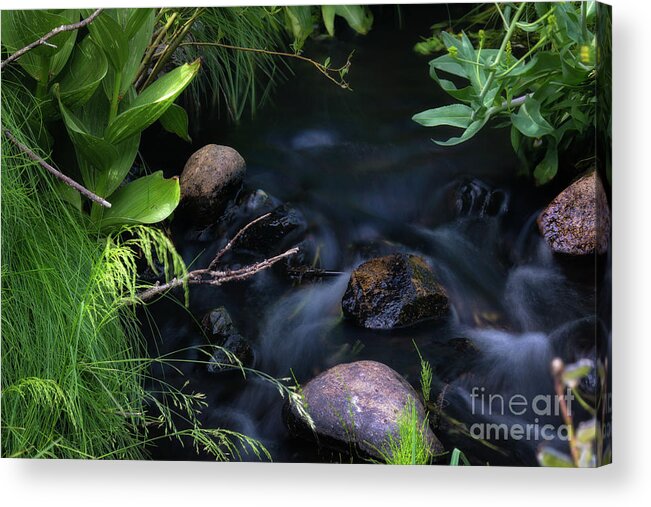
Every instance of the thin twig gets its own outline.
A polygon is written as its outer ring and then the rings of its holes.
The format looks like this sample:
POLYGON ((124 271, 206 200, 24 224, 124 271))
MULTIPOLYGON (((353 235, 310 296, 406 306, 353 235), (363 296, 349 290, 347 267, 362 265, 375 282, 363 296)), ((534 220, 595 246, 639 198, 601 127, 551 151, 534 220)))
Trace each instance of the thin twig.
POLYGON ((228 252, 232 247, 247 230, 254 225, 270 216, 271 212, 265 214, 248 223, 248 224, 238 231, 236 235, 219 251, 208 267, 209 270, 213 270, 216 268, 218 261, 222 258, 224 254, 228 252))
POLYGON ((574 433, 574 429, 572 413, 568 408, 565 398, 564 385, 562 378, 562 376, 565 366, 563 362, 560 358, 555 358, 552 362, 551 368, 554 379, 554 385, 562 416, 568 432, 569 447, 572 459, 576 467, 579 467, 579 462, 580 458, 574 433))
POLYGON ((200 269, 192 271, 182 278, 175 278, 164 284, 157 284, 139 293, 137 297, 140 301, 145 302, 150 300, 156 296, 185 284, 196 285, 200 284, 218 286, 228 282, 245 280, 259 272, 272 266, 279 261, 292 255, 299 251, 299 247, 294 247, 278 255, 236 270, 228 271, 217 271, 206 269, 200 269))
POLYGON ((111 203, 102 198, 67 176, 51 165, 29 148, 18 140, 8 129, 4 129, 4 134, 13 144, 30 158, 41 166, 62 182, 79 192, 91 200, 107 208, 111 208, 111 203))
POLYGON ((63 32, 76 30, 86 26, 92 22, 103 10, 101 8, 96 10, 88 17, 76 23, 58 26, 40 38, 15 52, 0 63, 0 69, 4 68, 4 66, 16 60, 25 54, 38 46, 45 45, 52 47, 57 47, 47 42, 51 38, 63 32))
POLYGON ((348 70, 351 64, 352 52, 348 57, 346 63, 340 67, 336 68, 332 68, 307 57, 294 53, 281 52, 269 50, 237 46, 215 42, 184 42, 178 45, 180 46, 192 45, 197 46, 211 46, 247 52, 257 53, 266 55, 297 59, 308 63, 312 65, 328 79, 343 89, 352 90, 349 84, 345 81, 344 77, 348 70), (334 78, 332 74, 339 74, 339 79, 334 78))

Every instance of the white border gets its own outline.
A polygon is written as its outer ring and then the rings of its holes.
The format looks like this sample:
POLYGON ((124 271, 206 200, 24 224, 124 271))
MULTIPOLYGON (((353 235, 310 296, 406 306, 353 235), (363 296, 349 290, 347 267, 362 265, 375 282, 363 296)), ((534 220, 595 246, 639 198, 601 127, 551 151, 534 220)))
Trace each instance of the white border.
MULTIPOLYGON (((362 506, 375 504, 410 505, 470 505, 564 506, 597 501, 597 505, 633 505, 638 498, 651 498, 651 450, 649 434, 650 415, 649 378, 651 356, 650 309, 651 223, 650 218, 651 189, 649 85, 651 54, 651 1, 613 0, 614 26, 614 185, 613 197, 614 265, 614 465, 598 470, 565 470, 509 468, 339 466, 295 464, 236 464, 149 462, 115 462, 0 460, 0 498, 3 505, 129 505, 137 503, 148 505, 256 505, 311 506, 340 502, 362 506)), ((192 2, 137 0, 137 6, 180 5, 241 5, 246 2, 196 1, 192 2)), ((1 8, 52 8, 52 2, 6 0, 1 8)), ((125 6, 128 2, 86 2, 58 0, 57 7, 90 6, 125 6)), ((262 0, 251 4, 305 4, 299 1, 270 2, 262 0)))

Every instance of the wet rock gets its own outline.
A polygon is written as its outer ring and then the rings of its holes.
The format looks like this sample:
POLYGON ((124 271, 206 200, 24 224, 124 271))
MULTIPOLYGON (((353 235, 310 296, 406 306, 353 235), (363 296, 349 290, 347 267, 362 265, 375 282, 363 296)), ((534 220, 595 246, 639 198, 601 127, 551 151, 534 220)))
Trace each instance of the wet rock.
POLYGON ((437 281, 433 273, 422 258, 406 254, 395 254, 369 260, 358 267, 352 274, 342 301, 344 315, 364 327, 374 329, 387 329, 408 326, 420 321, 439 317, 446 313, 448 306, 448 299, 444 289, 437 281))
POLYGON ((597 172, 593 170, 577 180, 559 194, 538 217, 537 221, 540 232, 554 252, 572 255, 583 255, 597 253, 602 254, 607 251, 610 231, 610 216, 606 193, 597 172))
POLYGON ((236 245, 236 250, 245 250, 267 256, 278 254, 301 241, 307 230, 307 223, 302 213, 297 209, 284 204, 272 210, 268 217, 253 225, 241 236, 236 245))
POLYGON ((210 311, 203 319, 203 324, 211 336, 224 338, 236 332, 236 330, 229 313, 223 306, 210 311))
POLYGON ((215 349, 211 357, 207 366, 207 370, 211 373, 216 373, 223 369, 226 365, 239 364, 231 357, 234 356, 245 366, 249 366, 253 365, 254 359, 254 352, 249 342, 244 337, 240 335, 231 318, 227 310, 223 306, 212 310, 204 316, 202 323, 210 339, 211 344, 220 347, 215 349))
POLYGON ((457 182, 448 196, 448 199, 455 215, 459 217, 477 217, 482 218, 488 216, 499 216, 504 214, 508 209, 509 202, 507 193, 500 189, 495 189, 481 180, 474 178, 466 178, 457 182))
MULTIPOLYGON (((384 364, 373 361, 358 361, 350 363, 338 365, 322 373, 304 386, 302 391, 306 409, 314 423, 316 436, 321 444, 334 448, 349 449, 353 446, 359 451, 372 457, 382 459, 380 450, 386 450, 387 435, 396 434, 399 419, 409 401, 414 400, 420 427, 425 417, 425 411, 414 390, 398 373, 384 364)), ((313 434, 299 414, 296 407, 291 406, 286 411, 286 421, 291 432, 296 435, 310 438, 313 434)), ((442 452, 443 448, 431 429, 426 424, 425 436, 435 454, 442 452)))
POLYGON ((241 183, 246 170, 245 161, 237 151, 227 146, 209 144, 195 152, 187 161, 180 178, 181 193, 183 210, 189 213, 197 223, 206 224, 214 221, 224 209, 232 193, 241 183))
POLYGON ((211 373, 217 373, 226 367, 226 365, 238 365, 237 359, 244 366, 251 366, 254 361, 254 357, 253 350, 247 340, 239 334, 234 334, 227 337, 221 345, 221 349, 217 349, 212 355, 207 366, 207 370, 211 373), (236 360, 231 356, 235 356, 236 360))

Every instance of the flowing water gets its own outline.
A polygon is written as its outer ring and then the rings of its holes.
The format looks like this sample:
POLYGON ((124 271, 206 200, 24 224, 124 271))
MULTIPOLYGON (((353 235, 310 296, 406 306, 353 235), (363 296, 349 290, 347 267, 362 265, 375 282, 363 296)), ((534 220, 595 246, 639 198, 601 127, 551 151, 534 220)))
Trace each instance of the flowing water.
MULTIPOLYGON (((341 91, 308 66, 295 66, 296 76, 276 93, 275 103, 238 127, 226 129, 206 118, 193 146, 162 155, 170 174, 179 173, 190 151, 210 142, 234 146, 247 160, 248 171, 242 196, 259 188, 304 216, 308 230, 296 233, 307 247, 304 260, 330 272, 330 276, 297 283, 282 268, 262 272, 249 281, 192 289, 190 313, 170 302, 156 303, 150 311, 162 340, 155 342, 159 353, 205 344, 197 323, 208 310, 224 305, 242 334, 251 341, 255 354, 255 368, 279 378, 293 375, 302 384, 334 364, 370 358, 391 366, 418 388, 420 366, 414 343, 435 370, 434 390, 446 414, 469 425, 475 422, 560 423, 559 416, 539 417, 530 410, 517 417, 479 399, 474 394, 522 395, 529 401, 539 394, 553 394, 549 362, 557 355, 570 362, 595 351, 596 308, 594 278, 604 270, 589 261, 571 262, 556 258, 548 250, 536 230, 535 216, 559 188, 535 189, 529 180, 516 177, 517 162, 509 144, 508 130, 488 129, 470 142, 454 148, 439 147, 429 139, 447 134, 422 127, 409 120, 414 113, 450 102, 428 75, 427 58, 415 54, 410 48, 445 11, 413 8, 402 18, 408 29, 399 29, 393 15, 380 16, 373 31, 366 37, 341 36, 337 41, 315 43, 305 53, 338 61, 355 49, 350 81, 355 92, 341 91), (449 294, 452 310, 448 318, 398 330, 383 332, 361 329, 341 319, 340 304, 351 270, 364 259, 398 250, 422 256, 433 267, 449 294)), ((201 416, 205 426, 227 427, 263 441, 276 461, 323 461, 333 456, 288 435, 282 420, 283 399, 269 382, 250 376, 244 381, 234 372, 209 373, 204 365, 181 363, 182 377, 169 368, 157 373, 178 386, 189 378, 192 389, 206 393, 209 407, 201 416)), ((497 464, 533 464, 540 438, 494 442, 496 448, 484 445, 447 424, 437 433, 447 448, 459 447, 478 462, 497 464)), ((174 239, 186 262, 203 267, 230 234, 257 214, 254 197, 227 224, 196 234, 181 222, 174 226, 174 239)), ((167 443, 152 451, 157 458, 192 459, 191 450, 167 443)), ((177 146, 165 133, 157 133, 159 143, 177 146)), ((178 357, 200 359, 195 350, 178 357)))

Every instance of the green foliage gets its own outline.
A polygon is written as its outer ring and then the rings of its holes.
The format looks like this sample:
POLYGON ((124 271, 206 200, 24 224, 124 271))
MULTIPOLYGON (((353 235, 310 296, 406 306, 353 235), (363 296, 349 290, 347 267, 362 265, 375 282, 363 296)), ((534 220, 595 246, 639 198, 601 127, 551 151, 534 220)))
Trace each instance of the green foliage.
POLYGON ((424 359, 414 341, 412 340, 418 354, 420 361, 421 370, 420 375, 421 393, 422 391, 423 398, 426 404, 430 401, 431 395, 431 389, 433 377, 433 373, 430 362, 424 359))
MULTIPOLYGON (((131 168, 138 151, 141 132, 161 117, 167 128, 187 140, 187 116, 173 103, 198 73, 200 64, 198 60, 171 70, 139 93, 135 90, 134 81, 153 33, 155 18, 154 9, 110 9, 102 12, 88 27, 88 34, 75 44, 78 34, 71 30, 57 47, 49 47, 40 55, 41 46, 17 60, 38 83, 36 96, 42 101, 42 109, 47 121, 62 119, 74 148, 83 183, 88 189, 111 202, 115 209, 106 212, 94 202, 90 218, 101 228, 110 229, 125 223, 153 223, 169 216, 178 204, 180 192, 178 180, 173 179, 162 182, 160 176, 142 178, 123 189, 118 189, 131 168), (134 188, 144 197, 134 202, 123 201, 134 196, 134 188), (64 68, 62 62, 65 58, 70 60, 64 68), (165 115, 173 107, 172 113, 165 115)), ((79 20, 80 11, 7 11, 3 16, 2 43, 10 52, 41 36, 59 23, 65 13, 67 24, 79 20), (20 31, 29 25, 29 42, 20 31)), ((81 15, 88 16, 92 11, 83 11, 81 15)))
POLYGON ((492 119, 502 120, 501 126, 510 126, 513 147, 527 169, 532 170, 537 184, 545 184, 557 174, 559 153, 567 151, 571 144, 593 137, 595 122, 595 89, 596 39, 594 31, 596 14, 595 1, 556 3, 522 3, 491 7, 497 9, 503 22, 501 40, 498 49, 490 49, 485 30, 480 29, 475 46, 464 31, 459 36, 441 31, 440 38, 448 53, 430 61, 430 74, 437 84, 458 102, 454 105, 440 107, 419 113, 412 118, 424 126, 451 126, 463 130, 460 136, 437 142, 442 145, 455 145, 471 139, 492 119), (517 57, 513 51, 513 41, 524 34, 526 45, 517 57))
POLYGON ((396 433, 388 433, 384 448, 379 451, 385 463, 391 465, 426 465, 431 463, 434 456, 429 442, 427 438, 428 423, 428 416, 420 422, 416 401, 410 398, 398 418, 396 433))
POLYGON ((460 466, 460 464, 467 466, 472 466, 464 453, 457 448, 455 448, 451 454, 449 466, 460 466))
POLYGON ((289 6, 283 7, 286 28, 294 38, 292 46, 296 52, 300 52, 307 38, 314 33, 321 19, 330 37, 335 35, 334 25, 336 16, 342 17, 353 30, 360 34, 366 34, 371 28, 373 21, 373 16, 368 6, 354 5, 335 5, 318 7, 308 6, 289 6))

